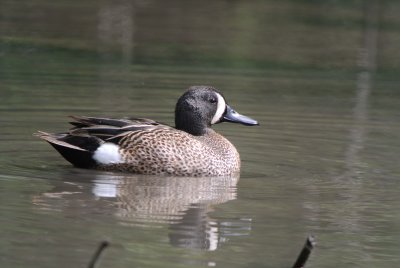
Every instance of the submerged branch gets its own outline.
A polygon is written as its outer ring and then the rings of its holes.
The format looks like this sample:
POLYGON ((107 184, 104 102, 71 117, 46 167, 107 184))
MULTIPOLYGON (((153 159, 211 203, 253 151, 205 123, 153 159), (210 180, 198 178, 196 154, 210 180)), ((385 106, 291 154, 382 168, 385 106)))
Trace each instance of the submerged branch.
POLYGON ((292 267, 293 268, 303 268, 305 265, 308 259, 311 252, 316 244, 315 238, 314 237, 310 235, 307 239, 304 245, 302 250, 299 255, 295 263, 292 267))
POLYGON ((97 263, 102 252, 105 248, 109 246, 109 242, 107 241, 102 241, 98 247, 91 260, 87 267, 88 268, 95 268, 96 264, 97 263))

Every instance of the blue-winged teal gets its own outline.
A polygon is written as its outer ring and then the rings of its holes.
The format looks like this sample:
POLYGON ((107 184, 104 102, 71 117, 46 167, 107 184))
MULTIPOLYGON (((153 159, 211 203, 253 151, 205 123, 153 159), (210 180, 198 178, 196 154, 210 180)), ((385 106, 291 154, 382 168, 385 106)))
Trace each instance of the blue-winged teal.
POLYGON ((225 138, 211 129, 211 125, 222 122, 232 122, 247 125, 258 125, 257 121, 237 113, 227 104, 222 94, 213 87, 203 86, 191 86, 178 100, 175 111, 175 128, 157 122, 149 119, 138 118, 128 119, 117 119, 74 116, 71 123, 74 127, 65 133, 51 134, 39 131, 37 135, 51 144, 62 156, 76 167, 126 171, 142 174, 186 176, 213 176, 232 175, 240 172, 240 157, 235 147, 225 138))

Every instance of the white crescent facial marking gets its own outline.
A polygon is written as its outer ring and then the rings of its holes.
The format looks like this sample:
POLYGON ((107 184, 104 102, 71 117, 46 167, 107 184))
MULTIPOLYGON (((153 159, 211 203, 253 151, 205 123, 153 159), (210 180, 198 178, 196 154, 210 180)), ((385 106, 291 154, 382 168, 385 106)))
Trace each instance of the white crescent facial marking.
POLYGON ((215 123, 219 122, 222 116, 225 111, 226 107, 226 103, 223 97, 218 93, 216 93, 218 99, 217 102, 217 109, 215 114, 213 118, 212 119, 211 124, 215 124, 215 123))
POLYGON ((97 148, 93 155, 93 159, 99 163, 100 164, 114 164, 123 163, 122 158, 119 152, 119 146, 115 144, 106 142, 97 148))

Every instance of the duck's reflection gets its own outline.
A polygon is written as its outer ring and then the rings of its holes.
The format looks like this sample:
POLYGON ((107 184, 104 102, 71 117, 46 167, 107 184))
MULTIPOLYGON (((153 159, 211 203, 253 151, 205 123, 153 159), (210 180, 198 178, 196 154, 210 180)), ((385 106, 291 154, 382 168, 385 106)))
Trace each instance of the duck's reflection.
POLYGON ((108 173, 75 171, 64 176, 63 182, 57 185, 50 191, 35 198, 35 202, 43 207, 66 211, 79 209, 83 213, 94 213, 101 212, 114 215, 120 223, 127 225, 143 225, 156 223, 169 224, 168 233, 170 243, 175 246, 190 248, 197 248, 209 250, 216 250, 220 243, 227 241, 229 236, 246 235, 250 229, 250 221, 245 219, 223 220, 212 219, 209 214, 213 211, 213 206, 236 199, 237 190, 236 185, 240 177, 163 177, 108 173), (62 201, 55 203, 54 199, 62 201))
POLYGON ((173 225, 170 225, 170 231, 169 236, 171 244, 179 247, 192 248, 200 248, 210 250, 216 250, 220 241, 219 236, 219 232, 218 223, 214 221, 207 216, 208 208, 206 204, 201 204, 191 207, 186 210, 181 220, 177 223, 173 225))

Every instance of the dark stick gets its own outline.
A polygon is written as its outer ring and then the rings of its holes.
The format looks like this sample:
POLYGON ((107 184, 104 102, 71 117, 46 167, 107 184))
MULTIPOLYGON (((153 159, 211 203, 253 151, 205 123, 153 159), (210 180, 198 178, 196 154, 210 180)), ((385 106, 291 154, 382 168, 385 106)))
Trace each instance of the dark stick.
POLYGON ((100 245, 99 245, 90 262, 88 266, 86 267, 91 268, 95 268, 97 261, 98 261, 101 254, 104 249, 109 246, 109 242, 107 241, 102 241, 100 245))
POLYGON ((305 265, 307 261, 312 250, 316 244, 314 237, 310 235, 307 239, 304 246, 297 259, 295 263, 292 267, 293 268, 303 268, 305 265))

